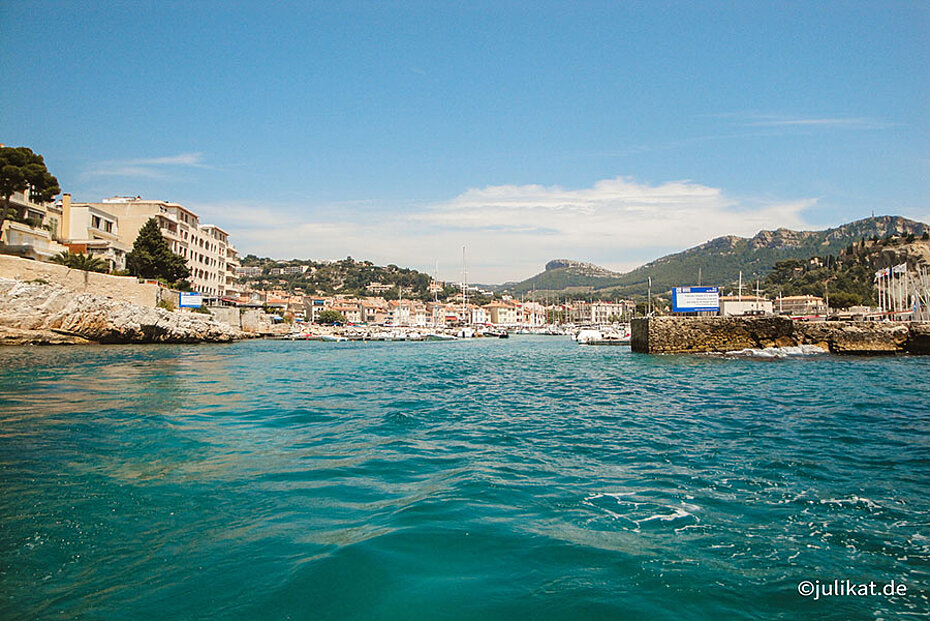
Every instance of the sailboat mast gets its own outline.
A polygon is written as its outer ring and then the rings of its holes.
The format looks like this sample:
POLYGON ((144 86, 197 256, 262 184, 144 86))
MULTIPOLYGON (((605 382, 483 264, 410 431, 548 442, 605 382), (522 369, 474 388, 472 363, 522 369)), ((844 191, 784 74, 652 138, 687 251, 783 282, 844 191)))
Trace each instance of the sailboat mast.
POLYGON ((467 279, 466 256, 466 246, 463 246, 462 277, 462 292, 463 296, 462 307, 462 316, 464 324, 471 323, 468 321, 467 304, 467 279))

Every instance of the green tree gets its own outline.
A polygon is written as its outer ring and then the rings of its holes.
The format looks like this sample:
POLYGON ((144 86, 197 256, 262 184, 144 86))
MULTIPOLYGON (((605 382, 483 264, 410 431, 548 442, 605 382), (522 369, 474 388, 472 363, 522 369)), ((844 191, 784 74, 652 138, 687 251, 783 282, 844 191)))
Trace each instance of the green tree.
POLYGON ((862 303, 862 299, 860 295, 854 293, 842 291, 836 291, 838 292, 831 293, 829 299, 829 304, 831 308, 844 309, 861 304, 862 303))
POLYGON ((187 266, 184 258, 172 251, 161 234, 156 218, 151 218, 140 230, 134 243, 132 251, 127 255, 127 267, 131 274, 138 277, 162 280, 170 284, 182 284, 190 275, 190 270, 187 266))
POLYGON ((61 264, 73 269, 80 269, 85 271, 102 272, 108 272, 108 267, 107 262, 100 258, 80 253, 73 253, 69 251, 63 251, 52 257, 50 261, 56 263, 61 264))
MULTIPOLYGON (((0 230, 10 213, 12 208, 10 200, 14 193, 29 190, 31 199, 35 202, 41 203, 50 201, 61 191, 57 179, 47 169, 42 156, 35 153, 27 147, 0 147, 0 196, 4 202, 0 214, 0 230)), ((21 219, 26 215, 21 213, 16 215, 21 219)))
POLYGON ((322 324, 345 323, 347 320, 343 313, 333 310, 325 310, 320 312, 317 318, 317 323, 322 324))

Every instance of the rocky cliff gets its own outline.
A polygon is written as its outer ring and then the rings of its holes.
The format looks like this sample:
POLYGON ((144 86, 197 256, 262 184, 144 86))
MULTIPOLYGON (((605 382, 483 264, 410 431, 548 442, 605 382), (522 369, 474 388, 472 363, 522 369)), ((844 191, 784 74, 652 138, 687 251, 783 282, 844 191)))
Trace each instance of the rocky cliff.
POLYGON ((71 292, 61 286, 26 282, 0 278, 0 344, 53 344, 94 342, 101 343, 169 343, 228 342, 243 337, 243 333, 206 315, 176 312, 121 302, 93 294, 71 292))

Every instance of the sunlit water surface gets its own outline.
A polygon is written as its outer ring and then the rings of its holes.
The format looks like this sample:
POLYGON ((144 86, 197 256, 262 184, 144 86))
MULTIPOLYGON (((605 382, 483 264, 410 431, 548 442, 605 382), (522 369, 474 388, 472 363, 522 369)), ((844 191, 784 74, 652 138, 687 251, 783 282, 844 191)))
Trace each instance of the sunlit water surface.
POLYGON ((325 343, 256 341, 223 346, 117 346, 0 349, 0 618, 208 619, 587 619, 925 618, 930 608, 930 357, 850 358, 819 356, 772 360, 700 356, 643 356, 618 347, 587 348, 559 338, 519 337, 448 343, 325 343), (902 582, 909 589, 904 596, 805 598, 797 594, 800 580, 902 582))

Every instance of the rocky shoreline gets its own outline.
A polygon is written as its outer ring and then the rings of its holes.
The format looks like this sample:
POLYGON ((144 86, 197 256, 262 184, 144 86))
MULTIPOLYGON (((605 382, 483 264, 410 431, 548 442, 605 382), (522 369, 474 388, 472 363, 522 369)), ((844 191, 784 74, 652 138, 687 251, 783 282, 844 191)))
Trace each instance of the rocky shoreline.
POLYGON ((98 343, 223 343, 251 337, 251 335, 204 314, 171 311, 122 302, 94 294, 72 292, 62 286, 0 278, 0 345, 52 345, 98 343))
POLYGON ((631 326, 632 335, 631 347, 634 352, 651 353, 727 352, 755 348, 786 347, 813 345, 831 353, 846 354, 889 354, 904 353, 930 355, 930 322, 892 322, 846 321, 813 322, 793 321, 788 317, 771 316, 766 317, 658 317, 634 319, 631 326))

